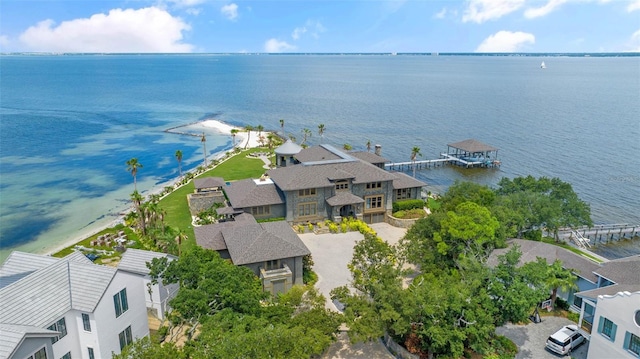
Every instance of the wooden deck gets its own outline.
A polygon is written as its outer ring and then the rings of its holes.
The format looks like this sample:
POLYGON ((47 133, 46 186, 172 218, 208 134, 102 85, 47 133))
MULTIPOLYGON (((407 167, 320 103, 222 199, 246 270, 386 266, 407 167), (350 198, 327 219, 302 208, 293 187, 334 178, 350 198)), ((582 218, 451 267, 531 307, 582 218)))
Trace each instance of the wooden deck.
POLYGON ((402 170, 406 168, 411 170, 415 164, 417 170, 418 169, 441 166, 445 164, 451 164, 469 168, 476 167, 500 167, 500 161, 493 160, 477 161, 468 161, 458 157, 456 157, 446 153, 441 153, 441 158, 437 159, 411 161, 397 162, 385 163, 385 167, 392 170, 402 170))

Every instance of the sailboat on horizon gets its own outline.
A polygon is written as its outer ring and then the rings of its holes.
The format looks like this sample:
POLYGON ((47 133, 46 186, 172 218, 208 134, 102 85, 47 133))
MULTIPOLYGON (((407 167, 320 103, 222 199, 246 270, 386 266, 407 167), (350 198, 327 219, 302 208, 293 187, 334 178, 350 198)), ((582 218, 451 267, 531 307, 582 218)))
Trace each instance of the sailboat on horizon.
POLYGON ((541 69, 546 69, 546 65, 544 61, 543 60, 540 66, 541 69))

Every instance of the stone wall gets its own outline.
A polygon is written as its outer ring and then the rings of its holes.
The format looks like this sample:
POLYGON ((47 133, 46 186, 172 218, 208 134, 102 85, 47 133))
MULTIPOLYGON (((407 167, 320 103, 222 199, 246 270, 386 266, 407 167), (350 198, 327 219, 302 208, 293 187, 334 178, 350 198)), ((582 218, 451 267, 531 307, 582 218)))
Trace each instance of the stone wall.
POLYGON ((223 192, 210 192, 208 193, 202 193, 198 194, 194 193, 187 195, 189 206, 189 208, 192 215, 196 215, 201 212, 209 209, 216 203, 225 203, 225 198, 223 192))
POLYGON ((404 228, 408 228, 415 224, 418 219, 417 218, 413 219, 402 219, 396 218, 392 216, 388 213, 385 217, 385 222, 395 227, 404 228))

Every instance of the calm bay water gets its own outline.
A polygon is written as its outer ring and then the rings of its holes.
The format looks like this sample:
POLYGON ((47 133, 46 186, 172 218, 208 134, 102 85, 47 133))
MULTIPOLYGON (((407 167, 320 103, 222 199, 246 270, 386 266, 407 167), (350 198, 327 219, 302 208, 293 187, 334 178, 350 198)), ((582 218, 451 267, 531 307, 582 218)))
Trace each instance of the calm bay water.
MULTIPOLYGON (((285 119, 285 131, 301 139, 303 127, 315 132, 308 142, 318 144, 317 125, 323 123, 326 128, 323 142, 340 147, 346 143, 363 150, 367 141, 382 145, 383 156, 393 161, 408 161, 412 146, 420 146, 423 159, 437 158, 450 142, 474 138, 499 148, 500 170, 467 170, 453 167, 419 170, 417 176, 435 192, 442 192, 456 180, 469 180, 492 185, 501 178, 525 175, 556 177, 571 183, 580 197, 590 203, 595 223, 640 223, 640 57, 623 58, 430 56, 212 55, 112 55, 108 56, 1 56, 0 64, 0 260, 14 249, 43 253, 112 221, 126 206, 134 185, 124 163, 134 156, 144 165, 138 176, 138 187, 147 191, 177 177, 176 149, 184 152, 183 169, 195 168, 202 163, 202 148, 198 138, 165 133, 164 129, 213 117, 237 126, 256 125, 279 131, 279 119, 285 119), (548 68, 538 67, 543 59, 548 68)), ((231 148, 231 135, 208 132, 207 149, 213 153, 231 148)), ((640 242, 625 244, 625 254, 640 253, 640 242)))

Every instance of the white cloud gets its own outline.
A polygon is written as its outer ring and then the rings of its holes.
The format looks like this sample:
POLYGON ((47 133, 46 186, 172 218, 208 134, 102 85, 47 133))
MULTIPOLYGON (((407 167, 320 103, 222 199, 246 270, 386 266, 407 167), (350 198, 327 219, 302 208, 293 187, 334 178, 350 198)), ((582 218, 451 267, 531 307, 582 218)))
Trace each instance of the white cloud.
POLYGON ((475 51, 478 52, 517 52, 524 46, 527 44, 531 44, 535 43, 535 37, 533 34, 521 32, 500 31, 485 39, 478 47, 475 51))
POLYGON ((53 20, 45 20, 34 26, 29 27, 20 37, 20 41, 26 45, 31 51, 48 52, 103 52, 107 53, 122 52, 190 52, 194 49, 192 45, 181 42, 183 38, 182 31, 190 31, 190 26, 180 19, 157 7, 138 9, 111 9, 108 14, 96 14, 88 18, 77 19, 65 21, 56 27, 53 20))
POLYGON ((9 45, 10 44, 10 40, 9 40, 8 36, 4 35, 0 35, 0 52, 2 52, 1 48, 3 48, 9 45))
POLYGON ((280 41, 274 38, 272 38, 266 41, 264 46, 265 52, 274 53, 295 50, 296 48, 295 46, 291 45, 284 41, 280 41))
POLYGON ((627 9, 626 7, 627 12, 631 12, 635 11, 640 10, 640 0, 636 0, 627 5, 627 9))
POLYGON ((529 19, 545 16, 556 9, 560 7, 560 6, 565 3, 569 0, 549 0, 546 5, 536 8, 529 8, 525 11, 524 16, 529 19))
POLYGON ((189 8, 185 10, 186 13, 190 15, 197 16, 201 13, 202 9, 200 8, 189 8))
POLYGON ((442 8, 442 10, 434 15, 434 17, 438 19, 444 19, 447 13, 447 9, 446 8, 442 8))
POLYGON ((631 52, 640 52, 640 30, 637 30, 631 35, 629 47, 631 52))
POLYGON ((304 26, 295 28, 290 36, 295 40, 300 39, 305 33, 309 33, 313 37, 317 39, 321 36, 319 35, 327 30, 319 21, 315 20, 307 20, 304 26))
POLYGON ((177 7, 190 7, 202 4, 208 1, 209 0, 168 0, 168 2, 172 3, 177 7))
POLYGON ((238 5, 234 3, 230 3, 232 4, 225 5, 220 9, 221 13, 225 16, 230 20, 235 20, 238 16, 238 5))
POLYGON ((519 9, 524 5, 525 0, 470 0, 467 8, 464 13, 462 20, 464 22, 469 22, 482 23, 489 20, 494 20, 506 15, 519 9))

